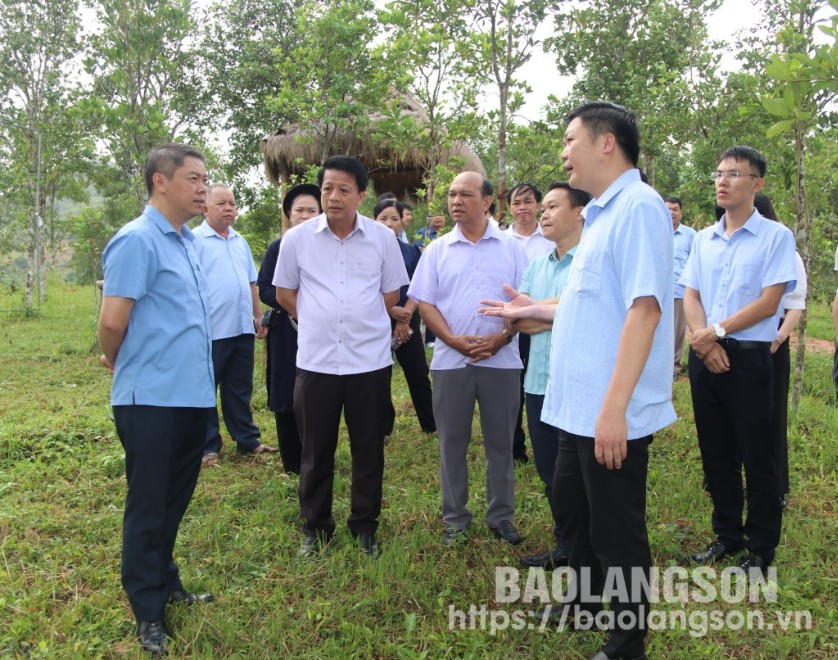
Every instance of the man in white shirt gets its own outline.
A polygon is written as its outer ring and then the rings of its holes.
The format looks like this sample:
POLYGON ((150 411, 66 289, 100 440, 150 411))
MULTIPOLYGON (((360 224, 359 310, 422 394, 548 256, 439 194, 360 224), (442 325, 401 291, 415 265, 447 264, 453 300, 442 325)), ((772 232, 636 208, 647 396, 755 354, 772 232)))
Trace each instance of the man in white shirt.
POLYGON ((295 385, 294 408, 303 448, 299 488, 300 511, 304 522, 305 540, 298 554, 312 557, 334 534, 335 524, 332 514, 334 463, 341 412, 345 417, 352 453, 351 512, 347 524, 363 551, 374 558, 381 553, 375 537, 381 508, 384 453, 385 422, 390 394, 391 326, 387 310, 399 301, 399 288, 409 282, 397 240, 390 229, 357 213, 368 183, 368 174, 360 162, 350 156, 333 156, 326 161, 318 174, 323 214, 290 229, 283 238, 273 282, 277 289, 277 300, 298 323, 297 381, 295 385))
POLYGON ((522 539, 513 525, 515 499, 512 451, 512 436, 518 412, 521 364, 517 343, 502 319, 481 316, 477 311, 482 299, 502 297, 504 282, 517 286, 527 266, 526 255, 517 242, 488 221, 484 215, 492 201, 492 186, 485 177, 475 172, 465 172, 455 177, 448 190, 448 206, 455 228, 429 245, 418 265, 408 292, 409 297, 418 302, 423 320, 438 339, 430 367, 433 377, 433 406, 440 443, 443 522, 446 527, 442 542, 451 546, 461 540, 473 517, 468 507, 468 475, 467 450, 470 441, 475 402, 479 404, 486 458, 486 522, 495 535, 512 544, 520 543, 522 539))

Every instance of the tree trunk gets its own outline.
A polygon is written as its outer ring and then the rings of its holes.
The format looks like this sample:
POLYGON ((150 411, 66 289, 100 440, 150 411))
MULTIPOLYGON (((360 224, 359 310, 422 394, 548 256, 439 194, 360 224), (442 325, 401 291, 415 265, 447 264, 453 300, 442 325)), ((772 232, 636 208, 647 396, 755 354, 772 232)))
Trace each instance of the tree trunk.
MULTIPOLYGON (((796 206, 797 214, 797 238, 801 256, 806 272, 810 273, 811 237, 811 232, 805 187, 805 146, 804 127, 802 122, 796 121, 794 130, 797 165, 797 201, 796 206)), ((797 412, 803 388, 806 329, 806 313, 804 309, 798 328, 798 344, 795 361, 791 400, 791 406, 793 411, 797 412)))

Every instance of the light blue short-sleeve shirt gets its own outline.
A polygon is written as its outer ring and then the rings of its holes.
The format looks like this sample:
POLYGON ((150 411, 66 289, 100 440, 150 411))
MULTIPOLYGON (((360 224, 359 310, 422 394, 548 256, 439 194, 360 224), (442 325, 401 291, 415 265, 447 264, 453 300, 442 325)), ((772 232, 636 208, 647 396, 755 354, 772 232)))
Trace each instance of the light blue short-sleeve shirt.
POLYGON ((649 356, 631 396, 626 415, 628 440, 646 437, 676 420, 672 400, 672 347, 674 340, 673 269, 673 246, 671 217, 660 196, 649 186, 641 182, 638 169, 631 169, 616 179, 600 198, 591 201, 586 208, 584 228, 554 320, 549 380, 541 420, 575 435, 594 437, 594 428, 610 382, 627 313, 637 298, 654 296, 662 312, 656 328, 649 356))
POLYGON ((121 228, 108 245, 103 254, 104 295, 134 299, 126 335, 117 355, 111 395, 111 405, 145 405, 167 407, 215 407, 215 398, 210 327, 210 310, 203 271, 193 243, 196 239, 186 226, 180 235, 158 210, 147 205, 141 216, 121 228))
POLYGON ((684 296, 684 286, 679 283, 679 279, 687 262, 696 233, 694 229, 681 223, 673 232, 674 250, 674 297, 681 300, 684 296))
POLYGON ((246 240, 230 226, 226 240, 222 237, 205 221, 193 231, 196 236, 195 246, 202 264, 207 283, 209 300, 211 308, 212 332, 213 340, 235 337, 245 334, 255 334, 253 298, 251 283, 255 283, 257 275, 250 248, 246 240))
MULTIPOLYGON (((560 260, 554 251, 534 260, 527 269, 522 279, 519 291, 528 294, 532 299, 539 300, 560 297, 566 285, 576 247, 574 245, 560 260)), ((530 352, 524 383, 525 392, 536 395, 545 395, 549 374, 552 332, 549 330, 531 335, 530 352)), ((565 359, 577 359, 577 356, 569 355, 565 359)))
MULTIPOLYGON (((528 265, 526 253, 518 241, 489 222, 483 236, 474 243, 467 239, 458 226, 428 245, 416 269, 408 291, 408 296, 418 302, 423 302, 436 306, 454 335, 471 335, 488 336, 502 331, 505 322, 502 318, 483 315, 478 312, 482 300, 507 298, 503 291, 503 283, 517 288, 528 265)), ((437 341, 430 369, 435 370, 446 370, 463 368, 467 366, 514 369, 522 369, 516 336, 511 343, 501 348, 494 356, 472 364, 468 358, 441 341, 437 341)))
MULTIPOLYGON (((708 327, 729 317, 742 308, 759 298, 764 287, 785 283, 784 294, 793 291, 796 285, 795 244, 792 232, 780 223, 764 218, 755 210, 744 225, 728 237, 725 228, 725 216, 716 224, 700 231, 697 235, 680 283, 699 292, 708 327)), ((745 329, 731 334, 731 338, 747 341, 773 342, 783 310, 781 305, 773 315, 745 329)))

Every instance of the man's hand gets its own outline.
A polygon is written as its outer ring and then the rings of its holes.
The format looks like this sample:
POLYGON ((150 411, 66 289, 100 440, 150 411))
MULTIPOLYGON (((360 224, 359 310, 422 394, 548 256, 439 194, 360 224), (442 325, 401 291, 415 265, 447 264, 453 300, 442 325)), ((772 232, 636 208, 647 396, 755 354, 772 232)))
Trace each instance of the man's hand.
POLYGON ((714 328, 710 327, 694 331, 687 333, 687 340, 691 348, 695 351, 697 355, 702 356, 706 355, 717 342, 717 337, 714 328))
POLYGON ((401 322, 396 323, 396 324, 392 334, 393 337, 398 339, 400 344, 406 343, 411 337, 413 332, 408 324, 409 323, 401 322))
POLYGON ((472 350, 470 363, 475 363, 491 357, 507 344, 507 335, 503 333, 497 333, 481 338, 481 341, 476 344, 472 350))
POLYGON ((455 335, 450 338, 450 340, 446 342, 449 346, 463 355, 470 358, 474 357, 474 352, 486 351, 486 339, 478 335, 455 335))
POLYGON ((389 316, 398 323, 404 323, 409 324, 412 318, 412 313, 407 310, 403 307, 399 306, 392 306, 388 311, 389 316))
POLYGON ((261 325, 261 318, 254 318, 255 338, 258 340, 262 340, 267 336, 268 332, 268 328, 261 325))
POLYGON ((479 312, 487 316, 494 316, 512 319, 530 318, 530 314, 533 310, 526 309, 537 304, 528 295, 520 293, 506 283, 503 287, 504 292, 511 298, 510 302, 494 300, 482 300, 481 304, 486 306, 478 309, 479 312))
POLYGON ((103 367, 107 369, 112 376, 114 373, 114 366, 107 358, 103 353, 100 357, 100 363, 103 367))
POLYGON ((714 343, 707 353, 699 356, 704 362, 709 371, 718 374, 730 371, 730 362, 726 352, 720 344, 714 343))
POLYGON ((602 410, 595 424, 595 455, 597 462, 609 469, 620 469, 627 454, 627 426, 625 413, 613 413, 602 410))

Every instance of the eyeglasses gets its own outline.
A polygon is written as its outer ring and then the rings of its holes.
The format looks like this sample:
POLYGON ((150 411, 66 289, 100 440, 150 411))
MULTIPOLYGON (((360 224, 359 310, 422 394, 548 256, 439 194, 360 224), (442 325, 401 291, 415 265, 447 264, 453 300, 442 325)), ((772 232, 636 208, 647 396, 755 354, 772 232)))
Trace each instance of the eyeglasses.
POLYGON ((748 176, 756 178, 762 178, 759 176, 754 174, 741 172, 737 170, 730 170, 726 171, 713 171, 710 176, 713 181, 716 181, 725 178, 727 178, 732 181, 736 181, 745 176, 748 176))

